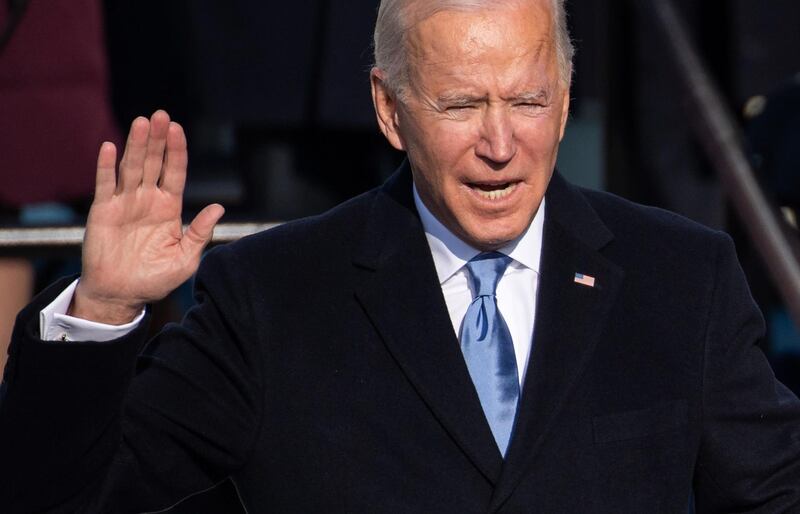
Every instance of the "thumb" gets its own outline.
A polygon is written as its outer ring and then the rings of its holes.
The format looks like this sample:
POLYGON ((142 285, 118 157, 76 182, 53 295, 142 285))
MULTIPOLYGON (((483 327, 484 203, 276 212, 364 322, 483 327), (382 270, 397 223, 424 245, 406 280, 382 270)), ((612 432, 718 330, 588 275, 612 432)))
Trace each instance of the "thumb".
POLYGON ((192 253, 199 253, 202 249, 210 240, 213 234, 214 227, 225 212, 224 208, 219 204, 212 204, 205 207, 193 220, 186 230, 181 243, 185 251, 192 253))

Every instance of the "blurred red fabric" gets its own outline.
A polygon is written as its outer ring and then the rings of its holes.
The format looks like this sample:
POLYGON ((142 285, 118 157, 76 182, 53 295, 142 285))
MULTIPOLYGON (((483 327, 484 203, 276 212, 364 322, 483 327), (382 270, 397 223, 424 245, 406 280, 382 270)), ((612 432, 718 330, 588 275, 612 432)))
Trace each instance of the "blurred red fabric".
MULTIPOLYGON (((113 119, 108 92, 108 75, 101 5, 98 0, 31 0, 28 9, 0 58, 0 205, 8 207, 43 201, 60 201, 84 198, 92 194, 97 151, 104 140, 119 141, 119 132, 113 119)), ((4 25, 10 16, 5 3, 0 3, 0 25, 4 25)))

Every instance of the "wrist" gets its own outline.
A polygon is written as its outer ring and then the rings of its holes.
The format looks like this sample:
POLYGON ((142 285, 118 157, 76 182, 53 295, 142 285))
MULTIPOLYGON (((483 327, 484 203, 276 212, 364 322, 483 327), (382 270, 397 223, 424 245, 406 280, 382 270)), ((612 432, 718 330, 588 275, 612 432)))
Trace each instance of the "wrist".
POLYGON ((145 304, 106 297, 100 297, 91 294, 81 287, 82 283, 79 281, 66 315, 90 321, 110 325, 122 325, 132 322, 142 311, 145 304))

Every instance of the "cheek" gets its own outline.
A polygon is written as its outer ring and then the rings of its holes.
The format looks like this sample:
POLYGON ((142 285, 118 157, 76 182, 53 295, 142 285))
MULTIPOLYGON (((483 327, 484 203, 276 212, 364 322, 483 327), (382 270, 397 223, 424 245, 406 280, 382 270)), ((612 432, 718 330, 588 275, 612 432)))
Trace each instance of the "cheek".
POLYGON ((547 118, 524 124, 521 129, 517 132, 518 138, 527 149, 529 154, 533 157, 539 159, 547 159, 554 155, 558 147, 560 140, 560 121, 552 118, 547 118))
POLYGON ((459 164, 470 156, 475 142, 477 132, 471 123, 447 120, 439 120, 420 127, 415 131, 413 144, 409 149, 410 156, 420 164, 424 162, 429 165, 439 174, 445 175, 455 173, 460 168, 459 164))

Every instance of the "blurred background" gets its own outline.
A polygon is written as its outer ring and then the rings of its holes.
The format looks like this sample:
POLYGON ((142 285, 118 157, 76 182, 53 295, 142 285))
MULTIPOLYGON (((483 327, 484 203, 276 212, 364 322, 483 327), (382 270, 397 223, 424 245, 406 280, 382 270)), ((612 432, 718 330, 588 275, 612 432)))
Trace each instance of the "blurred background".
MULTIPOLYGON (((104 139, 119 142, 133 118, 163 107, 186 128, 190 146, 190 168, 186 196, 186 219, 209 202, 221 202, 228 210, 224 221, 275 222, 314 214, 381 183, 403 159, 385 143, 374 121, 368 83, 372 30, 379 0, 261 0, 171 0, 0 0, 0 229, 82 225, 90 201, 97 148, 104 139)), ((700 2, 685 0, 567 0, 570 27, 577 48, 571 117, 559 159, 559 170, 576 184, 603 189, 642 203, 663 207, 733 235, 754 295, 767 320, 768 334, 762 343, 781 381, 800 393, 800 337, 798 330, 797 234, 795 210, 800 202, 800 3, 795 0, 728 0, 700 2)), ((54 248, 17 242, 0 246, 0 341, 7 341, 15 312, 56 276, 79 271, 78 245, 54 248)), ((238 512, 234 487, 227 483, 175 506, 173 512, 238 512)), ((158 322, 177 319, 192 301, 186 286, 157 308, 158 322)))

